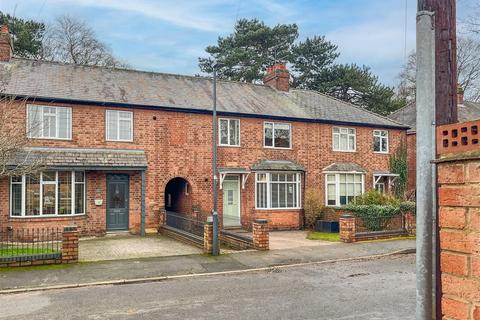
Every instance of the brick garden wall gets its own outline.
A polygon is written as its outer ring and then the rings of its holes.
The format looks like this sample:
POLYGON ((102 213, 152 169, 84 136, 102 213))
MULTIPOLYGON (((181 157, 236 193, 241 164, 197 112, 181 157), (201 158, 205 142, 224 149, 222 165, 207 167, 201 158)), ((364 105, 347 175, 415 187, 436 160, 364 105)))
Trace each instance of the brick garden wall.
MULTIPOLYGON (((56 147, 140 149, 145 150, 148 163, 146 182, 146 228, 154 228, 158 227, 158 212, 164 205, 164 193, 166 184, 173 178, 181 177, 187 180, 191 189, 191 205, 200 209, 202 213, 207 213, 212 209, 211 190, 211 163, 212 159, 211 140, 212 135, 211 115, 161 111, 148 109, 109 108, 134 111, 134 142, 105 142, 105 106, 96 106, 61 104, 49 104, 72 107, 72 140, 33 140, 35 146, 56 147)), ((302 195, 306 193, 304 189, 317 191, 323 199, 325 182, 322 170, 334 162, 354 162, 367 169, 365 184, 366 191, 371 189, 373 171, 388 170, 390 154, 374 154, 372 144, 373 128, 357 127, 357 152, 332 152, 332 125, 300 122, 290 122, 292 129, 293 145, 292 149, 269 149, 263 147, 263 124, 266 119, 260 119, 241 117, 241 147, 218 147, 218 165, 222 167, 249 167, 259 160, 265 159, 276 160, 294 160, 308 170, 302 180, 302 195)), ((0 223, 18 226, 34 224, 38 226, 42 224, 62 226, 73 221, 80 227, 82 234, 102 234, 105 230, 105 211, 103 207, 95 207, 92 203, 92 194, 96 185, 103 193, 106 185, 103 174, 88 173, 88 198, 87 216, 83 217, 33 220, 29 219, 22 220, 9 218, 9 181, 0 181, 0 223)), ((241 189, 241 221, 244 226, 251 226, 252 221, 258 218, 268 218, 271 228, 301 228, 303 218, 301 210, 255 210, 255 175, 250 174, 245 189, 241 189)), ((139 210, 140 203, 135 201, 130 201, 130 230, 138 232, 140 215, 139 210)), ((405 131, 389 129, 390 153, 394 152, 405 137, 405 131)), ((134 199, 139 198, 140 188, 139 174, 132 174, 130 190, 134 199)), ((12 121, 21 126, 25 126, 25 108, 12 121)), ((220 222, 223 196, 221 190, 219 194, 220 222)))
POLYGON ((439 217, 441 250, 442 294, 442 311, 445 319, 463 319, 476 320, 480 319, 480 156, 474 159, 464 160, 459 156, 449 159, 445 159, 438 164, 439 202, 439 217))

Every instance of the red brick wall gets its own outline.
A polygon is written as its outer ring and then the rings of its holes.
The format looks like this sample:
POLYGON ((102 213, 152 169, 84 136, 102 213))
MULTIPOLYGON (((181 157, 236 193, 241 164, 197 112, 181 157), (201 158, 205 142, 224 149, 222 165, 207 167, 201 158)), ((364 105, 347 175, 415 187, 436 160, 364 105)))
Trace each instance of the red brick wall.
MULTIPOLYGON (((144 149, 146 153, 148 162, 146 189, 147 228, 155 228, 158 223, 158 210, 164 206, 164 195, 165 187, 169 180, 175 177, 181 177, 187 180, 191 189, 192 206, 197 207, 204 213, 209 213, 212 207, 211 190, 212 132, 210 115, 161 111, 145 109, 131 109, 134 113, 134 142, 105 142, 105 109, 115 109, 98 106, 57 104, 72 107, 73 132, 71 141, 55 140, 34 140, 34 144, 40 146, 94 148, 144 149)), ((307 171, 302 180, 302 196, 307 188, 317 191, 324 198, 324 176, 321 171, 333 162, 354 162, 369 170, 365 178, 366 190, 372 188, 373 170, 388 170, 389 154, 374 154, 372 144, 373 128, 357 127, 357 152, 332 152, 332 125, 314 123, 292 122, 293 148, 287 150, 263 148, 263 119, 241 118, 241 147, 218 147, 218 164, 222 167, 249 167, 259 160, 265 159, 276 160, 282 159, 293 160, 305 167, 307 171)), ((298 228, 301 224, 301 210, 255 210, 255 177, 252 173, 248 179, 245 190, 241 190, 241 208, 242 224, 247 226, 255 219, 267 216, 271 220, 270 227, 287 228, 298 228)), ((87 217, 75 218, 83 232, 100 233, 105 229, 105 208, 93 208, 89 198, 90 213, 87 217)), ((3 199, 0 210, 0 221, 19 224, 23 222, 8 219, 8 182, 1 182, 0 195, 3 199)), ((389 130, 390 144, 390 152, 394 153, 406 133, 401 130, 389 130)), ((130 227, 138 231, 140 204, 131 201, 130 227)), ((132 197, 139 197, 140 189, 139 175, 131 181, 132 197)), ((20 126, 25 126, 25 113, 18 112, 16 121, 20 126)), ((103 174, 92 174, 99 185, 105 186, 103 174)), ((222 191, 219 195, 220 216, 222 205, 222 191)), ((57 219, 50 219, 41 223, 56 223, 57 219)), ((31 223, 31 219, 21 221, 31 223)))
POLYGON ((438 192, 440 208, 439 212, 441 255, 442 289, 442 311, 445 319, 480 319, 480 178, 480 158, 473 160, 446 161, 438 165, 438 178, 439 188, 438 192))

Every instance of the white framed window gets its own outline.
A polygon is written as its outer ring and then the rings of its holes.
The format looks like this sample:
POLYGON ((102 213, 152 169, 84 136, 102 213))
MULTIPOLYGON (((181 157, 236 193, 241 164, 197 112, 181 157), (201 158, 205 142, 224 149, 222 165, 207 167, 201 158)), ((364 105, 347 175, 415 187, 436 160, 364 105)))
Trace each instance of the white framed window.
POLYGON ((291 125, 287 123, 264 122, 264 147, 271 148, 278 148, 289 149, 292 147, 291 138, 291 125))
POLYGON ((364 175, 360 173, 327 173, 326 176, 326 198, 325 196, 327 206, 341 206, 346 205, 353 201, 358 196, 364 193, 364 175))
POLYGON ((114 141, 133 142, 133 112, 128 111, 110 110, 106 110, 106 141, 114 141))
POLYGON ((15 217, 55 216, 79 215, 85 214, 85 173, 82 171, 47 171, 32 175, 26 175, 19 177, 12 177, 10 187, 10 216, 15 217))
POLYGON ((301 187, 300 182, 301 180, 300 173, 271 172, 273 173, 256 173, 256 209, 300 209, 300 191, 301 187))
POLYGON ((376 183, 375 186, 375 190, 383 194, 385 191, 385 184, 383 183, 376 183))
POLYGON ((333 150, 335 151, 352 152, 356 151, 356 128, 337 127, 333 127, 333 150))
POLYGON ((29 138, 50 139, 63 139, 67 140, 71 139, 72 133, 72 110, 68 107, 59 107, 36 105, 29 105, 27 107, 27 134, 29 138))
POLYGON ((240 119, 228 119, 220 118, 218 125, 218 138, 220 146, 240 146, 240 119))
POLYGON ((373 146, 374 152, 381 153, 388 153, 389 151, 389 144, 388 131, 386 130, 374 130, 373 133, 373 146))

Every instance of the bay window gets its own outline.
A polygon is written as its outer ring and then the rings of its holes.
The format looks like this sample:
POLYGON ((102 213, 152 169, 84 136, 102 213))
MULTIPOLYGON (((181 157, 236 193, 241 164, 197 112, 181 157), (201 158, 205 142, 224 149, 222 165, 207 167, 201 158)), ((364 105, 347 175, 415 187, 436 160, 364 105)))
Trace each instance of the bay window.
POLYGON ((15 217, 46 216, 54 216, 77 215, 85 213, 85 173, 78 171, 46 171, 38 174, 30 175, 26 175, 19 177, 12 177, 10 189, 11 216, 15 217))
POLYGON ((326 176, 326 206, 339 206, 346 205, 354 201, 356 197, 361 195, 364 191, 364 175, 359 173, 327 173, 326 176))
POLYGON ((256 208, 261 209, 291 209, 300 208, 300 173, 256 173, 256 208))

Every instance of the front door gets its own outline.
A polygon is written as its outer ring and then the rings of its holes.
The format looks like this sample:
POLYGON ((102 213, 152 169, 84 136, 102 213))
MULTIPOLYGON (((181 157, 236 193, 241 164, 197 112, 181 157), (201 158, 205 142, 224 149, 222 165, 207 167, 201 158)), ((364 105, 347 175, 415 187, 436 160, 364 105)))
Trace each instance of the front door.
POLYGON ((122 174, 111 174, 107 176, 107 215, 106 222, 108 231, 128 230, 129 220, 129 176, 122 174))
POLYGON ((223 182, 223 226, 240 226, 240 195, 239 176, 227 176, 223 182))

